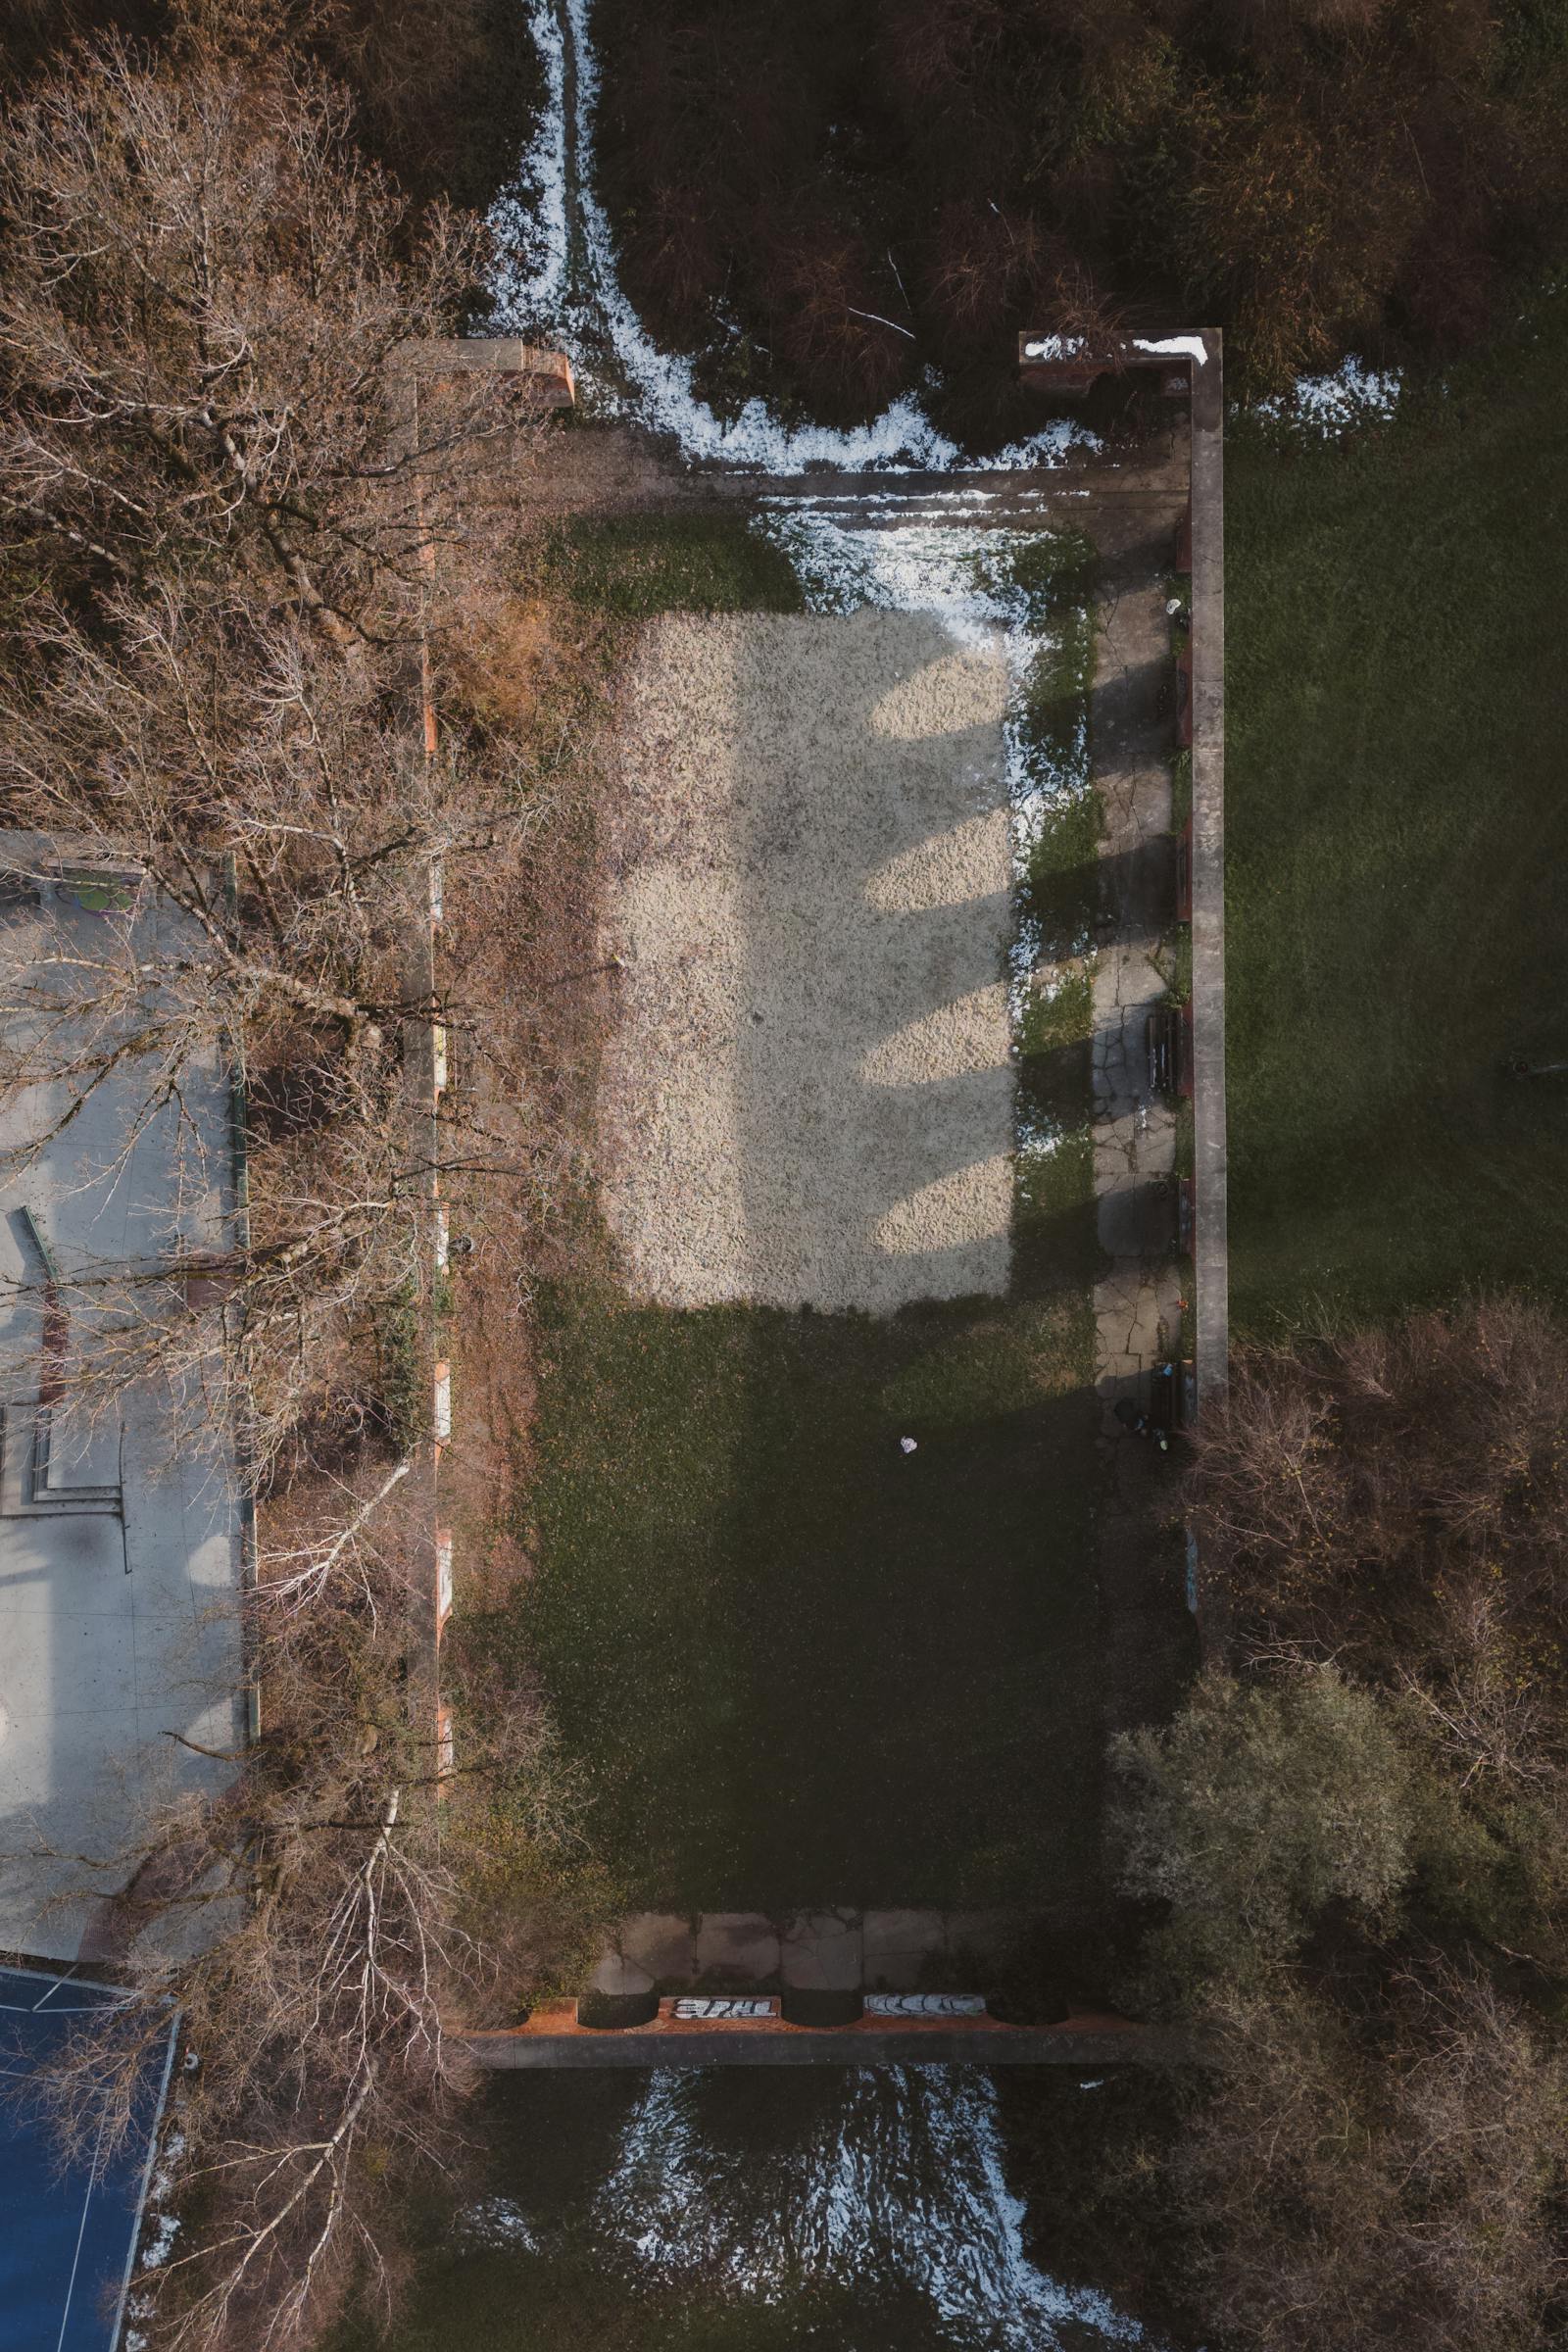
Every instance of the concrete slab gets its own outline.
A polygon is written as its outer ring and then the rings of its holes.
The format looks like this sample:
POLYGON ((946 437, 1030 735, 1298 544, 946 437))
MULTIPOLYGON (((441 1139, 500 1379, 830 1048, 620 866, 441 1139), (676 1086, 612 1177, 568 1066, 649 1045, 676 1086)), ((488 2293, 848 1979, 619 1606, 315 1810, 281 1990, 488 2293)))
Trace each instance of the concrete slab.
POLYGON ((862 1983, 863 1943, 859 1914, 852 1912, 816 1911, 797 1915, 787 1924, 781 1942, 780 1971, 783 1984, 790 1988, 840 1991, 855 1990, 862 1983))
POLYGON ((706 1914, 701 1918, 696 1942, 698 1980, 705 1985, 749 1987, 762 1984, 779 1976, 781 1955, 779 1936, 767 1921, 755 1914, 706 1914))
MULTIPOLYGON (((1004 1958, 1018 1935, 1019 1922, 1016 1911, 994 1908, 948 1912, 944 1917, 949 1964, 961 1976, 966 1961, 983 1970, 1004 1958)), ((969 1984, 956 1984, 956 1988, 961 1991, 973 1989, 969 1984)))
POLYGON ((697 1976, 696 1939, 692 1920, 684 1915, 647 1913, 634 1915, 621 1923, 616 1946, 624 1962, 646 1973, 654 1985, 673 1990, 694 1984, 697 1976))
POLYGON ((654 1977, 643 1965, 627 1958, 618 1951, 612 1950, 601 1956, 589 1979, 589 1988, 592 1992, 614 1997, 638 1996, 653 1992, 656 1988, 654 1977))
POLYGON ((946 1961, 947 1939, 944 1919, 938 1911, 910 1910, 865 1911, 862 1916, 862 1947, 863 1981, 868 1989, 918 1990, 931 1967, 946 1961))

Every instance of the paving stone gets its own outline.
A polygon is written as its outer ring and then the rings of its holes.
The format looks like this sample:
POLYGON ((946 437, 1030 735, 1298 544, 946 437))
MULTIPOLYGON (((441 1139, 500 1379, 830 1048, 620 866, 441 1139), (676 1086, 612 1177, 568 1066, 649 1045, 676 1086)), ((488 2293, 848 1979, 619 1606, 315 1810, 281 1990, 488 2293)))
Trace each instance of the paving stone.
POLYGON ((868 1989, 918 1990, 930 1965, 944 1961, 947 1947, 945 1924, 941 1913, 925 1910, 866 1911, 862 1916, 863 1981, 868 1989))
POLYGON ((780 1937, 769 1922, 761 1915, 712 1913, 702 1916, 696 1940, 697 1973, 702 1983, 752 1986, 776 1978, 780 1968, 780 1937))
POLYGON ((656 1978, 640 1963, 626 1959, 619 1951, 612 1949, 602 1955, 589 1980, 590 1989, 597 1993, 613 1996, 640 1995, 655 1990, 656 1978))
POLYGON ((616 1941, 623 1961, 646 1972, 657 1985, 674 1988, 694 1984, 697 1973, 696 1941, 689 1919, 681 1915, 648 1913, 635 1915, 622 1922, 616 1941))
POLYGON ((799 1914, 789 1922, 781 1941, 780 1972, 783 1984, 793 1988, 843 1991, 858 1988, 862 1982, 863 1946, 860 1921, 858 1914, 821 1911, 799 1914))
POLYGON ((1099 1193, 1097 1223, 1101 1245, 1111 1256, 1141 1258, 1159 1246, 1175 1247, 1175 1204, 1167 1198, 1160 1200, 1149 1182, 1131 1178, 1099 1193))

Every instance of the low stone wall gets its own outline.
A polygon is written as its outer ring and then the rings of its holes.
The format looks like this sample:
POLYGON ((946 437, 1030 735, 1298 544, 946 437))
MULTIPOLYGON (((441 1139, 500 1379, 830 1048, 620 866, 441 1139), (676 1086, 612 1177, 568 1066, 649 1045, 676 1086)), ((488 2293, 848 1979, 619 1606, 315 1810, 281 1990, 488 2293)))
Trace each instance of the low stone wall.
POLYGON ((544 2005, 517 2029, 466 2036, 466 2045, 479 2065, 493 2070, 533 2069, 838 2065, 855 2067, 914 2064, 1054 2065, 1084 2072, 1117 2063, 1168 2063, 1176 2053, 1169 2036, 1112 2016, 1086 2012, 1050 2027, 1018 2026, 985 2015, 898 2018, 866 2014, 840 2026, 794 2025, 780 2018, 772 2002, 733 2000, 726 2005, 696 1998, 662 2000, 653 2021, 630 2027, 597 2028, 580 2024, 574 2003, 544 2005), (721 2004, 732 2013, 720 2016, 706 2014, 721 2004), (766 2015, 743 2015, 747 2007, 767 2009, 766 2015))

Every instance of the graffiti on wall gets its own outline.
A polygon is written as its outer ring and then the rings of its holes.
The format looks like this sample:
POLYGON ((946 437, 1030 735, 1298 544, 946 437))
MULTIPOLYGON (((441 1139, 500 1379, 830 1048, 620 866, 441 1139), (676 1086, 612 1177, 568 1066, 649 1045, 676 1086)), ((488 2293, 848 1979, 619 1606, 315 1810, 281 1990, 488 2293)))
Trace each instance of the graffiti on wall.
POLYGON ((777 1996, 726 1996, 683 1995, 666 2004, 670 2015, 681 2021, 712 2023, 764 2019, 779 2019, 781 2012, 777 1996))
POLYGON ((864 2005, 867 2015, 886 2018, 971 2017, 986 2015, 986 2005, 983 1995, 906 1993, 882 1994, 874 1993, 866 1996, 864 2005))

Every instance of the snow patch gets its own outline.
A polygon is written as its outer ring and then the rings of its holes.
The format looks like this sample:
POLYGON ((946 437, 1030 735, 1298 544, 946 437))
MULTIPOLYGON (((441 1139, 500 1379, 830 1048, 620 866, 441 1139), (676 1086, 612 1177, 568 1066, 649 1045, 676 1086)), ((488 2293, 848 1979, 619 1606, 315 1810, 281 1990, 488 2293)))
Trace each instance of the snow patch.
POLYGON ((500 255, 499 270, 491 290, 504 317, 526 323, 555 319, 564 309, 567 289, 567 172, 564 41, 553 0, 525 0, 524 21, 544 72, 546 94, 533 140, 520 161, 515 181, 493 205, 488 221, 500 255))
POLYGON ((560 0, 560 15, 549 0, 528 0, 526 24, 541 52, 547 98, 514 188, 493 207, 489 220, 501 255, 492 282, 497 325, 507 332, 546 335, 569 352, 584 407, 591 414, 624 413, 675 437, 687 457, 781 475, 822 466, 858 470, 997 470, 1060 465, 1072 447, 1099 448, 1098 439, 1075 421, 1060 420, 988 458, 971 458, 930 422, 916 399, 904 395, 868 424, 843 429, 785 425, 755 398, 727 424, 696 394, 691 362, 657 347, 620 285, 611 225, 595 192, 594 122, 600 75, 589 32, 590 0, 560 0), (577 235, 573 236, 570 197, 575 194, 577 235))
POLYGON ((471 2240, 490 2247, 510 2247, 522 2252, 538 2252, 539 2241, 528 2220, 516 2204, 506 2196, 494 2195, 480 2200, 466 2210, 461 2221, 462 2233, 471 2240))
POLYGON ((153 2230, 150 2238, 143 2246, 140 2265, 144 2271, 161 2268, 169 2259, 181 2227, 179 2220, 168 2212, 153 2216, 153 2230))
POLYGON ((1201 336, 1188 334, 1158 339, 1133 338, 1133 348, 1152 356, 1187 357, 1200 366, 1206 364, 1207 353, 1201 336))
POLYGON ((851 2073, 804 2145, 747 2149, 712 2136, 705 2129, 703 2079, 673 2072, 653 2077, 624 2129, 616 2163, 594 2201, 592 2222, 605 2242, 648 2271, 669 2278, 703 2278, 747 2300, 777 2304, 808 2281, 853 2285, 868 2277, 897 2279, 928 2303, 956 2345, 988 2346, 988 2352, 1052 2352, 1065 2342, 1142 2345, 1146 2333, 1097 2290, 1065 2286, 1037 2268, 1023 2248, 1023 2204, 1006 2185, 995 2085, 973 2070, 922 2067, 851 2073))
POLYGON ((1298 378, 1290 393, 1257 403, 1255 415, 1323 438, 1335 438, 1360 424, 1389 419, 1396 410, 1402 387, 1402 371, 1396 368, 1380 370, 1369 368, 1353 353, 1332 373, 1298 378))
POLYGON ((1061 361, 1074 358, 1086 348, 1085 338, 1054 335, 1027 342, 1024 347, 1024 358, 1048 361, 1061 361))

